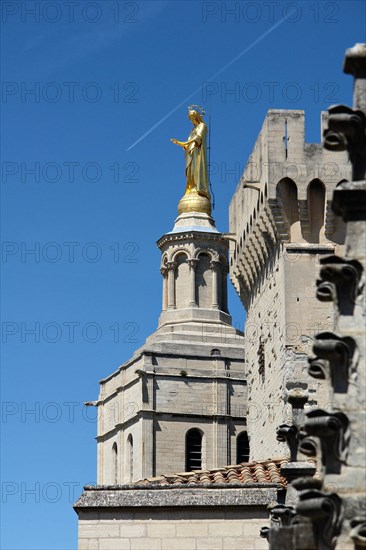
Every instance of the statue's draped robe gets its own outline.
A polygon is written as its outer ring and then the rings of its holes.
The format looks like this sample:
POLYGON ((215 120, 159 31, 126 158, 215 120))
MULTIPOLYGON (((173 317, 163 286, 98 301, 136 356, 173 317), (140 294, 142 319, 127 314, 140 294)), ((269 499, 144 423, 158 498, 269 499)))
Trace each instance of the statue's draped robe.
POLYGON ((194 140, 185 150, 186 168, 186 174, 187 182, 186 193, 196 189, 198 193, 210 199, 208 176, 208 172, 206 152, 206 139, 208 131, 207 127, 204 123, 200 123, 193 128, 187 141, 194 140))

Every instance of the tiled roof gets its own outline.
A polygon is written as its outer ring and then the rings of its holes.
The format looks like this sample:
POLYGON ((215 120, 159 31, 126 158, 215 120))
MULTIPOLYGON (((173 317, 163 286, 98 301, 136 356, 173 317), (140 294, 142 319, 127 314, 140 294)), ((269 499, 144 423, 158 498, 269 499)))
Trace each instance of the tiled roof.
POLYGON ((286 479, 282 476, 280 470, 282 465, 289 462, 289 458, 283 458, 257 462, 243 463, 236 465, 231 465, 220 468, 209 470, 200 470, 170 475, 163 475, 153 478, 140 480, 134 485, 143 486, 155 485, 164 486, 173 486, 184 485, 189 486, 206 485, 220 485, 224 484, 231 485, 245 484, 266 483, 275 483, 286 487, 287 483, 286 479))

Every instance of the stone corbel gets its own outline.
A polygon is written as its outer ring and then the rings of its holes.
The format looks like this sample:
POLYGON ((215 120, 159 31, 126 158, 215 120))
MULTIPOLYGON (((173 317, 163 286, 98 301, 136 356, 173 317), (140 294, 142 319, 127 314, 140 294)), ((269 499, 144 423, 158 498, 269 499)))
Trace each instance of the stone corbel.
POLYGON ((360 110, 354 110, 347 106, 343 105, 334 105, 328 109, 329 116, 328 127, 324 132, 324 148, 333 151, 342 151, 347 150, 353 167, 352 180, 362 180, 365 174, 366 152, 366 137, 365 133, 366 125, 366 118, 364 113, 360 110))
POLYGON ((316 463, 321 463, 322 456, 321 447, 321 443, 319 438, 311 436, 308 436, 304 429, 301 429, 299 433, 299 445, 298 450, 304 455, 310 458, 315 459, 316 463))
POLYGON ((277 505, 271 512, 271 516, 272 522, 271 527, 262 527, 260 531, 260 536, 268 540, 269 546, 269 550, 317 550, 317 547, 310 519, 297 515, 294 508, 281 505, 277 505))
POLYGON ((294 507, 281 504, 277 504, 270 510, 271 518, 271 523, 278 526, 282 527, 290 525, 293 519, 296 514, 294 507))
POLYGON ((333 333, 327 332, 317 334, 313 347, 314 357, 309 357, 309 374, 316 379, 329 379, 335 393, 347 393, 348 389, 349 373, 352 363, 356 345, 354 340, 349 337, 340 337, 333 333))
POLYGON ((290 523, 296 514, 294 507, 278 504, 271 508, 270 512, 271 526, 262 527, 260 531, 260 536, 268 540, 270 550, 295 550, 293 543, 293 529, 290 523))
POLYGON ((298 438, 299 432, 298 428, 294 425, 290 425, 282 424, 277 428, 276 435, 276 440, 282 442, 286 442, 289 448, 290 452, 290 461, 294 463, 297 459, 297 455, 299 442, 298 438))
MULTIPOLYGON (((302 432, 311 437, 319 438, 321 445, 321 453, 322 461, 326 474, 340 474, 341 464, 345 463, 348 450, 350 436, 349 423, 347 416, 343 413, 339 412, 335 413, 328 413, 320 408, 309 412, 302 432)), ((300 450, 305 454, 310 450, 316 450, 316 444, 314 440, 305 437, 300 444, 300 450)))
POLYGON ((320 272, 320 278, 317 282, 317 298, 321 301, 332 301, 336 302, 341 313, 351 315, 353 312, 355 301, 360 291, 359 285, 363 269, 361 264, 356 260, 349 260, 333 255, 320 260, 321 267, 320 272))
POLYGON ((300 493, 300 500, 296 508, 297 514, 309 518, 313 524, 315 539, 317 542, 317 550, 334 550, 337 538, 341 531, 343 515, 343 510, 342 501, 339 496, 334 493, 327 493, 314 489, 305 490, 300 493))
POLYGON ((309 398, 309 394, 306 386, 302 387, 298 386, 292 387, 292 383, 288 383, 286 391, 286 398, 287 402, 291 405, 292 409, 292 420, 293 424, 299 428, 303 425, 304 419, 304 407, 307 402, 309 398))
POLYGON ((309 394, 306 388, 298 387, 287 388, 286 397, 287 401, 289 402, 293 409, 299 410, 303 410, 304 406, 307 402, 309 398, 309 394))
POLYGON ((357 517, 352 520, 350 524, 352 529, 350 533, 350 536, 354 543, 354 550, 364 550, 366 547, 366 516, 362 517, 357 517))

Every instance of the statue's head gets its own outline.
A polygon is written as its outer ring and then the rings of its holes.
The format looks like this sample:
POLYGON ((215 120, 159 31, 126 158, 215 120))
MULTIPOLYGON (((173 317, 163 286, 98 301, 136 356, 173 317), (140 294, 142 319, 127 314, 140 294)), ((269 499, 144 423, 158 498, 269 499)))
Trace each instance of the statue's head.
POLYGON ((188 117, 194 124, 195 120, 198 123, 204 123, 203 116, 205 113, 204 109, 197 105, 192 105, 188 107, 188 117))

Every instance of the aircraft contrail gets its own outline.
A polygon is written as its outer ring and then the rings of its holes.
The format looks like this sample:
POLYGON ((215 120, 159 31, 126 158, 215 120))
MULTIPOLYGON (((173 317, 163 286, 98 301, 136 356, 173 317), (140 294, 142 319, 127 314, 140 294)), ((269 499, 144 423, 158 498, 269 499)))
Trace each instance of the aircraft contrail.
MULTIPOLYGON (((290 16, 297 10, 293 9, 284 17, 283 17, 248 46, 230 61, 222 67, 215 73, 209 77, 208 82, 214 79, 237 61, 278 27, 290 16)), ((142 135, 130 146, 126 150, 127 152, 131 150, 158 127, 168 118, 197 93, 201 90, 201 85, 190 94, 186 97, 175 107, 171 110, 148 130, 142 135)))

